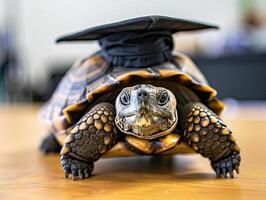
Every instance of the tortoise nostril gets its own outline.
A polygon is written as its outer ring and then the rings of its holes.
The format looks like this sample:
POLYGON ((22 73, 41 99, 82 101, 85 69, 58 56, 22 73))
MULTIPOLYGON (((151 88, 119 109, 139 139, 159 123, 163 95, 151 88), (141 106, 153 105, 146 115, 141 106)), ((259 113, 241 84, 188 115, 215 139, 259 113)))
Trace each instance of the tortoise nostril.
POLYGON ((149 95, 148 92, 147 92, 144 90, 139 90, 137 94, 138 99, 143 100, 143 99, 147 99, 149 95))

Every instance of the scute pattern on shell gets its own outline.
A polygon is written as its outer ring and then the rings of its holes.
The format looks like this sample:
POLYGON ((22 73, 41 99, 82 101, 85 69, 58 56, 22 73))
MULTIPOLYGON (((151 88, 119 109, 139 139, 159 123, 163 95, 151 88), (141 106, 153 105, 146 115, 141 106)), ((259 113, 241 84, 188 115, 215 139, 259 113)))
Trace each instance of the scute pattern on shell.
MULTIPOLYGON (((186 55, 179 54, 176 58, 178 65, 170 62, 148 68, 125 68, 117 66, 106 74, 105 72, 110 64, 102 57, 98 53, 73 66, 62 80, 52 98, 46 105, 42 111, 42 117, 50 126, 50 130, 56 132, 61 131, 67 128, 77 122, 87 108, 93 104, 97 98, 126 84, 138 83, 139 81, 152 80, 160 81, 167 80, 173 81, 190 88, 192 90, 200 97, 201 101, 218 114, 224 107, 223 103, 216 98, 216 92, 214 89, 207 85, 207 81, 190 59, 186 55)), ((107 115, 109 119, 113 117, 107 115)), ((99 123, 97 126, 102 127, 99 123)), ((97 119, 98 115, 95 116, 97 119)))
MULTIPOLYGON (((56 90, 51 98, 42 109, 40 113, 41 117, 48 126, 49 129, 53 131, 58 131, 66 128, 71 125, 67 120, 63 112, 66 107, 73 105, 78 105, 73 108, 74 111, 76 109, 78 113, 80 108, 80 110, 85 108, 87 104, 86 94, 88 93, 88 86, 94 81, 104 74, 104 72, 110 64, 100 56, 101 55, 96 54, 88 58, 83 59, 76 62, 66 74, 61 81, 56 90)), ((74 116, 77 113, 73 113, 74 116)))

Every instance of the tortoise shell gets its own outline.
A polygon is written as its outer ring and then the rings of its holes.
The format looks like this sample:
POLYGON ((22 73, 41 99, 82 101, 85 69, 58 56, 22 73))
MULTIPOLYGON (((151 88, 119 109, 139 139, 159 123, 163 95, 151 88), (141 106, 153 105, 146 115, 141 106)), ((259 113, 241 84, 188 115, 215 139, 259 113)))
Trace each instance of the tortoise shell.
POLYGON ((110 67, 110 63, 104 58, 100 54, 96 54, 87 58, 77 61, 67 73, 61 82, 51 98, 44 107, 41 112, 41 116, 48 126, 49 130, 55 134, 59 141, 61 141, 60 137, 64 138, 67 128, 75 124, 82 116, 86 110, 100 100, 100 97, 107 93, 112 92, 127 85, 133 84, 137 84, 144 81, 149 81, 156 82, 167 80, 182 85, 192 90, 206 106, 213 110, 216 114, 220 114, 224 107, 224 104, 216 98, 217 93, 216 90, 209 86, 204 76, 200 71, 188 57, 179 53, 175 57, 175 63, 169 62, 147 68, 128 68, 116 66, 114 67, 110 67))

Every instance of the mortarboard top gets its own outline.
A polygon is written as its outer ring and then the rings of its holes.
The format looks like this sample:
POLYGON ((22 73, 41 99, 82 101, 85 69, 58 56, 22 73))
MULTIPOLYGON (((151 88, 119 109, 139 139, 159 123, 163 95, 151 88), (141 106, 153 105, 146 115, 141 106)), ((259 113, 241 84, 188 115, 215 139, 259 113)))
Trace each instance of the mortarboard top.
POLYGON ((200 30, 207 29, 216 29, 219 27, 212 25, 186 20, 175 18, 168 17, 164 16, 154 16, 149 16, 141 17, 125 20, 120 22, 112 23, 91 28, 75 33, 58 38, 55 42, 72 41, 80 41, 93 40, 97 40, 107 35, 124 32, 150 31, 170 31, 171 35, 177 32, 186 31, 200 30))
POLYGON ((162 16, 147 16, 127 20, 115 23, 108 24, 91 28, 72 34, 64 36, 58 39, 57 42, 70 41, 79 41, 98 40, 101 47, 100 54, 114 66, 133 67, 146 67, 174 60, 174 56, 172 54, 172 50, 174 45, 173 42, 172 34, 182 31, 189 31, 216 28, 218 27, 211 25, 179 19, 162 16))

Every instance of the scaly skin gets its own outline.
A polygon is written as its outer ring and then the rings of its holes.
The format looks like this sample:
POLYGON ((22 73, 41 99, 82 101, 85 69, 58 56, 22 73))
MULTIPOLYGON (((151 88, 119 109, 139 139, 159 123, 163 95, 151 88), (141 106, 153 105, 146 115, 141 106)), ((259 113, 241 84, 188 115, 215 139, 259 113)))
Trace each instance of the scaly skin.
POLYGON ((77 179, 81 179, 88 178, 91 174, 93 170, 93 163, 100 158, 99 157, 115 145, 119 138, 119 135, 114 124, 115 110, 114 106, 109 103, 99 103, 92 108, 88 113, 84 115, 81 119, 72 129, 69 134, 64 141, 64 145, 61 151, 61 162, 64 169, 65 174, 66 178, 71 174, 73 180, 77 179))
POLYGON ((185 117, 183 123, 184 129, 184 133, 185 141, 197 152, 201 154, 201 155, 210 159, 212 168, 215 170, 217 177, 222 177, 226 178, 228 173, 233 179, 234 175, 234 170, 239 174, 239 168, 241 159, 240 156, 240 150, 237 144, 235 139, 232 135, 232 133, 217 115, 201 103, 190 103, 186 105, 182 113, 185 117))

